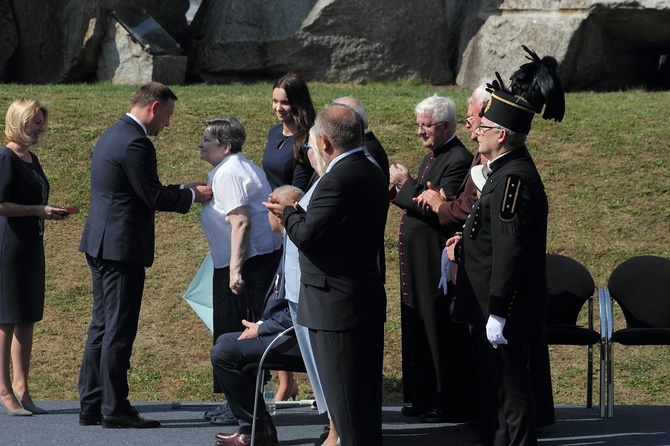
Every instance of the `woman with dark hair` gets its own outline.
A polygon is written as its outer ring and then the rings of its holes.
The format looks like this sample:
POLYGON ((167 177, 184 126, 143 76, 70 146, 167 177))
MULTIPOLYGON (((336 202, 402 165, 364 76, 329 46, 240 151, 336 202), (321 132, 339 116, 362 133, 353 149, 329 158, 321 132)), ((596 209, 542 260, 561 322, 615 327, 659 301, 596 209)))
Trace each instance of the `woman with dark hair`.
MULTIPOLYGON (((316 114, 307 85, 301 77, 294 73, 287 73, 274 83, 272 95, 272 108, 279 122, 272 126, 268 134, 267 144, 262 161, 262 166, 272 189, 285 185, 291 185, 297 187, 306 192, 310 184, 314 171, 307 156, 304 146, 308 141, 308 133, 314 122, 316 114)), ((279 384, 276 395, 276 400, 284 400, 297 395, 298 389, 291 372, 278 371, 279 384)))
POLYGON ((295 73, 287 73, 273 85, 272 102, 273 110, 279 122, 270 129, 267 142, 262 161, 262 166, 266 174, 268 181, 273 189, 283 185, 292 185, 306 191, 313 171, 302 145, 307 143, 309 130, 312 126, 316 115, 308 88, 304 80, 295 73))

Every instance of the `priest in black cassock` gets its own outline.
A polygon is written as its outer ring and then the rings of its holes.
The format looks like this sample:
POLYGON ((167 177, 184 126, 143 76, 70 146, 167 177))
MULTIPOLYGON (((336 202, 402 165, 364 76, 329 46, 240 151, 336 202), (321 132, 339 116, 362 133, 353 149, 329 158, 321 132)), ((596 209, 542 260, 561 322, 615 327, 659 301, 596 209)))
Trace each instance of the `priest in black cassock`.
POLYGON ((475 395, 472 350, 466 325, 452 322, 449 312, 454 286, 450 287, 447 296, 438 285, 441 277, 440 266, 441 253, 447 239, 452 234, 441 227, 436 214, 423 212, 413 200, 425 190, 428 181, 438 189, 443 189, 447 195, 455 195, 470 167, 473 156, 454 134, 457 125, 454 100, 435 95, 420 102, 415 108, 417 133, 428 152, 422 161, 416 178, 412 178, 404 165, 396 164, 390 165, 390 179, 393 186, 390 192, 391 201, 403 211, 399 234, 399 253, 401 305, 403 390, 405 402, 412 403, 401 410, 405 416, 418 416, 421 422, 465 421, 475 419, 475 395))

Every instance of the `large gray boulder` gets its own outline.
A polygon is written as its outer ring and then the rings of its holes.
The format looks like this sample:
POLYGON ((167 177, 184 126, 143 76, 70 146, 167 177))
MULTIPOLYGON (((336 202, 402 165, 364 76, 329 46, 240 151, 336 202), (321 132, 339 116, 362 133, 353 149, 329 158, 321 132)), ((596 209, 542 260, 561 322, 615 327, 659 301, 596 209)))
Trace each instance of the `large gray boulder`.
POLYGON ((558 59, 560 76, 567 90, 596 89, 610 90, 638 86, 661 86, 669 81, 660 66, 664 54, 670 53, 670 0, 615 1, 567 0, 509 0, 503 1, 487 0, 473 3, 465 17, 466 27, 476 31, 461 36, 459 47, 462 57, 460 61, 456 83, 469 88, 474 87, 482 76, 491 76, 497 70, 506 80, 526 59, 520 44, 525 44, 540 56, 551 55, 558 59))
MULTIPOLYGON (((189 0, 170 0, 170 7, 166 9, 164 0, 144 0, 140 2, 131 0, 7 0, 14 12, 13 23, 20 37, 18 45, 14 50, 0 42, 0 63, 13 55, 13 64, 5 70, 5 81, 40 84, 96 80, 96 72, 101 49, 101 43, 107 31, 108 11, 120 7, 139 7, 144 9, 151 15, 175 38, 179 38, 185 33, 188 26, 185 15, 189 7, 189 0)), ((12 15, 3 13, 1 21, 12 15)), ((2 13, 4 0, 0 4, 0 13, 2 13)), ((11 23, 7 23, 7 30, 11 30, 11 23)), ((5 35, 5 25, 1 35, 5 35)))
POLYGON ((13 15, 10 4, 10 0, 0 0, 0 80, 5 78, 8 74, 6 73, 10 59, 18 47, 18 37, 13 15))
POLYGON ((209 82, 223 81, 232 76, 279 75, 289 71, 299 72, 304 78, 336 82, 361 82, 369 80, 395 80, 416 77, 435 83, 451 83, 454 79, 447 56, 450 31, 447 27, 446 2, 410 2, 403 0, 372 1, 362 0, 204 0, 191 25, 189 45, 189 72, 194 76, 209 82))
MULTIPOLYGON (((108 11, 129 6, 144 9, 187 51, 189 80, 215 82, 242 77, 276 77, 290 70, 300 73, 305 79, 339 82, 393 81, 415 77, 436 84, 454 84, 469 87, 498 70, 506 79, 526 59, 520 45, 525 44, 539 54, 556 56, 566 90, 627 88, 633 86, 670 88, 670 0, 455 0, 441 1, 415 0, 204 0, 190 27, 185 16, 191 1, 185 0, 0 0, 0 82, 47 83, 95 81, 99 72, 112 79, 123 62, 143 80, 147 75, 146 58, 135 49, 119 56, 119 66, 113 66, 115 54, 101 54, 106 41, 123 50, 126 37, 111 29, 108 11)), ((174 64, 166 59, 162 65, 169 68, 174 64)))
POLYGON ((416 77, 429 82, 473 87, 483 76, 491 76, 497 70, 506 78, 526 60, 521 45, 525 44, 541 56, 552 55, 560 62, 559 72, 567 89, 618 89, 633 86, 656 86, 668 81, 666 55, 670 53, 670 0, 609 1, 579 0, 454 0, 443 2, 416 1, 322 0, 205 0, 192 23, 186 43, 189 47, 189 72, 194 80, 221 82, 233 77, 256 76, 275 76, 288 71, 296 71, 306 78, 337 82, 356 82, 394 80, 416 77))
POLYGON ((183 84, 185 80, 187 61, 186 56, 161 54, 155 55, 145 51, 143 46, 132 39, 120 23, 110 17, 106 35, 103 40, 102 47, 98 64, 97 75, 98 81, 107 80, 114 84, 133 85, 141 85, 151 81, 158 81, 168 85, 183 84))

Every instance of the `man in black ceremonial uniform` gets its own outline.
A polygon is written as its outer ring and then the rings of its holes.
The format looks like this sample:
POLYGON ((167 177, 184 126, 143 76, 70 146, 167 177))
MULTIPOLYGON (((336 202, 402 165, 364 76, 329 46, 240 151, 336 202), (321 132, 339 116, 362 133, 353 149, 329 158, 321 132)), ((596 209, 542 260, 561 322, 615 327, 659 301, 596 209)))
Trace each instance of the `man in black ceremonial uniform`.
POLYGON ((491 400, 497 403, 498 431, 490 434, 494 445, 537 445, 535 403, 531 378, 528 367, 530 344, 534 325, 541 314, 548 295, 546 273, 547 197, 539 174, 524 144, 535 112, 527 102, 505 92, 494 92, 477 129, 479 152, 489 160, 483 170, 487 179, 481 191, 481 198, 476 202, 463 229, 457 292, 453 315, 454 319, 470 323, 473 327, 478 356, 478 366, 497 394, 491 400))

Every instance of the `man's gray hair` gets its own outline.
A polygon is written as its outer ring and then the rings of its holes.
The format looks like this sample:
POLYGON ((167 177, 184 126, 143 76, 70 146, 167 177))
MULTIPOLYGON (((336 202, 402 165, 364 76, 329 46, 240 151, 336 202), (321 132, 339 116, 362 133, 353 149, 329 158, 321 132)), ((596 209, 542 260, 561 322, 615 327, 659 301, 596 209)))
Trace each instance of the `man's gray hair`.
POLYGON ((450 123, 449 128, 449 137, 455 133, 456 125, 456 107, 452 98, 448 97, 442 97, 435 94, 434 95, 425 99, 415 106, 415 114, 420 115, 430 114, 433 119, 438 122, 447 121, 450 123))
POLYGON ((327 138, 336 149, 345 152, 356 148, 362 146, 362 120, 356 111, 350 107, 342 104, 328 104, 317 115, 314 126, 317 137, 323 134, 327 138))
POLYGON ((507 137, 507 141, 509 145, 512 149, 516 149, 520 147, 524 146, 527 139, 527 135, 517 132, 511 130, 501 125, 495 124, 495 128, 497 133, 497 130, 505 130, 507 137))
POLYGON ((473 91, 472 95, 468 99, 468 104, 470 104, 474 101, 477 106, 489 101, 491 97, 491 93, 487 89, 487 84, 491 84, 494 80, 493 78, 482 78, 479 82, 477 87, 473 91))

